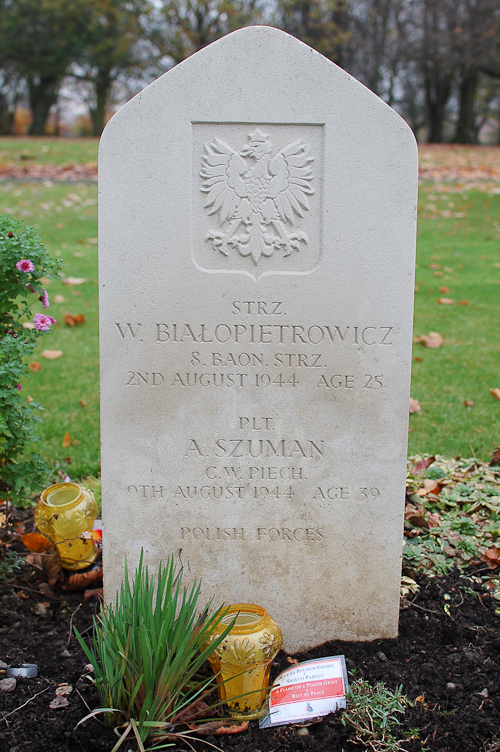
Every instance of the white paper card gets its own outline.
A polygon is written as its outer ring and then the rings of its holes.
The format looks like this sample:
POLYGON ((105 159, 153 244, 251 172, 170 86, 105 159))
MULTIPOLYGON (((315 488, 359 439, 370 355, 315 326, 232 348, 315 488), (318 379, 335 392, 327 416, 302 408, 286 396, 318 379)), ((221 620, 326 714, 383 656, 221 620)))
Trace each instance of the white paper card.
POLYGON ((348 689, 348 681, 344 655, 307 661, 286 670, 277 677, 270 691, 269 698, 269 713, 260 720, 260 728, 289 723, 303 722, 321 716, 327 715, 340 707, 346 708, 345 696, 348 689))

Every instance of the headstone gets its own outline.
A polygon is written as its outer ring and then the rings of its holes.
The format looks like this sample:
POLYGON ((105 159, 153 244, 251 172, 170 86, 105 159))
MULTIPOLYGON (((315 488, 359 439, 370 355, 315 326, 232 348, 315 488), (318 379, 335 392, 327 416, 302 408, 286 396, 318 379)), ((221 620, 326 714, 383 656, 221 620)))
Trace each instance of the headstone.
POLYGON ((287 34, 269 27, 251 27, 232 33, 181 63, 142 91, 114 116, 103 134, 100 153, 100 223, 102 482, 106 600, 113 598, 123 576, 125 557, 133 570, 143 549, 151 568, 172 553, 183 566, 186 582, 202 578, 202 599, 213 597, 217 603, 253 602, 265 607, 281 626, 287 651, 296 652, 332 639, 367 640, 397 635, 410 377, 417 170, 416 143, 408 126, 390 107, 340 68, 287 34))

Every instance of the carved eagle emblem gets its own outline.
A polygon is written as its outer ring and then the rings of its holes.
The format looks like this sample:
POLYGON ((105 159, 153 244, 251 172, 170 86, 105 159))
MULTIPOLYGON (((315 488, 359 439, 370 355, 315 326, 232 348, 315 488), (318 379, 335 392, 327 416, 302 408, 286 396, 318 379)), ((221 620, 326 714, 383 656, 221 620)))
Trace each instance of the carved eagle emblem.
POLYGON ((204 207, 210 215, 217 215, 218 227, 209 231, 206 239, 211 242, 214 248, 226 256, 235 251, 244 257, 250 257, 256 266, 262 257, 270 257, 276 252, 282 252, 285 257, 308 243, 307 235, 295 226, 309 209, 308 197, 315 192, 311 184, 314 178, 312 166, 314 159, 310 152, 310 147, 299 138, 276 152, 267 134, 258 129, 248 134, 248 143, 238 152, 225 142, 217 138, 204 144, 204 151, 200 173, 202 179, 201 190, 206 196, 204 207))

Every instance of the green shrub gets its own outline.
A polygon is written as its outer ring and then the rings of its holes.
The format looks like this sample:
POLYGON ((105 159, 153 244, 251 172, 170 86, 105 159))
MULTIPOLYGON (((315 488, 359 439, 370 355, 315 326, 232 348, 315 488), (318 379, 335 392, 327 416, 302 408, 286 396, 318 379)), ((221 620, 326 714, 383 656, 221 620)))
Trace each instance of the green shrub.
POLYGON ((104 606, 99 618, 95 619, 91 648, 87 645, 75 628, 75 633, 95 672, 95 683, 102 707, 90 715, 105 711, 109 722, 120 728, 123 735, 115 750, 132 730, 141 750, 145 742, 177 741, 180 737, 191 738, 175 730, 179 723, 186 723, 200 715, 196 704, 215 688, 215 676, 199 676, 199 671, 209 655, 218 647, 233 625, 234 619, 219 636, 210 640, 210 636, 228 611, 221 608, 211 615, 209 604, 198 614, 199 583, 195 583, 189 591, 182 585, 182 569, 178 571, 171 556, 164 567, 160 564, 157 577, 151 577, 141 555, 139 565, 131 585, 126 565, 124 579, 114 605, 104 606), (208 639, 210 647, 200 648, 208 639))
POLYGON ((26 359, 33 352, 38 338, 50 329, 55 320, 42 312, 32 315, 32 307, 40 299, 45 309, 49 304, 47 293, 43 286, 43 278, 56 277, 61 264, 49 256, 35 232, 30 228, 8 216, 0 216, 0 499, 8 499, 15 505, 25 505, 32 494, 45 483, 51 469, 38 455, 29 451, 30 444, 37 439, 36 422, 40 420, 35 411, 43 408, 34 402, 27 403, 21 395, 21 379, 29 374, 26 359), (23 322, 29 324, 32 328, 23 327, 23 322))

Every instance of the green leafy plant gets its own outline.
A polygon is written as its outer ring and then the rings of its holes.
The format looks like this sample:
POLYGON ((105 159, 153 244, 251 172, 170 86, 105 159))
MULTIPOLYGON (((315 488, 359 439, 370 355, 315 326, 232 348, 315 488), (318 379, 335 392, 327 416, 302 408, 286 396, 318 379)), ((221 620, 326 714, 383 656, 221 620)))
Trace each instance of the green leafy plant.
POLYGON ((75 633, 95 672, 95 684, 103 707, 90 714, 105 712, 108 721, 119 728, 121 735, 113 751, 117 750, 130 732, 134 733, 140 750, 144 750, 145 742, 169 742, 165 746, 174 746, 170 742, 191 738, 189 732, 177 731, 178 726, 198 720, 206 713, 205 697, 215 688, 216 677, 199 674, 208 656, 218 647, 233 625, 234 619, 218 637, 210 638, 228 611, 221 608, 211 614, 211 603, 205 606, 200 617, 198 610, 200 584, 196 581, 189 591, 182 585, 182 569, 177 568, 171 555, 164 566, 160 563, 157 576, 153 577, 143 565, 142 552, 139 564, 131 583, 126 563, 124 580, 113 606, 103 607, 101 614, 94 622, 93 638, 90 648, 75 628, 75 633))
POLYGON ((39 455, 29 451, 30 444, 37 440, 36 422, 41 420, 36 414, 36 409, 44 409, 34 401, 26 402, 21 395, 21 380, 31 374, 25 360, 32 354, 38 338, 44 333, 49 331, 56 319, 41 312, 32 315, 32 307, 39 299, 45 309, 49 306, 48 294, 43 286, 45 278, 57 276, 61 264, 49 256, 34 230, 8 216, 0 216, 0 498, 19 506, 25 505, 33 492, 42 486, 51 469, 39 455))
POLYGON ((347 697, 347 711, 342 714, 341 721, 344 726, 351 725, 355 732, 355 742, 361 744, 375 752, 402 752, 401 744, 405 740, 398 740, 391 731, 401 723, 401 717, 412 703, 402 692, 402 685, 394 690, 389 689, 383 682, 378 682, 373 686, 363 680, 356 680, 351 684, 347 697))

